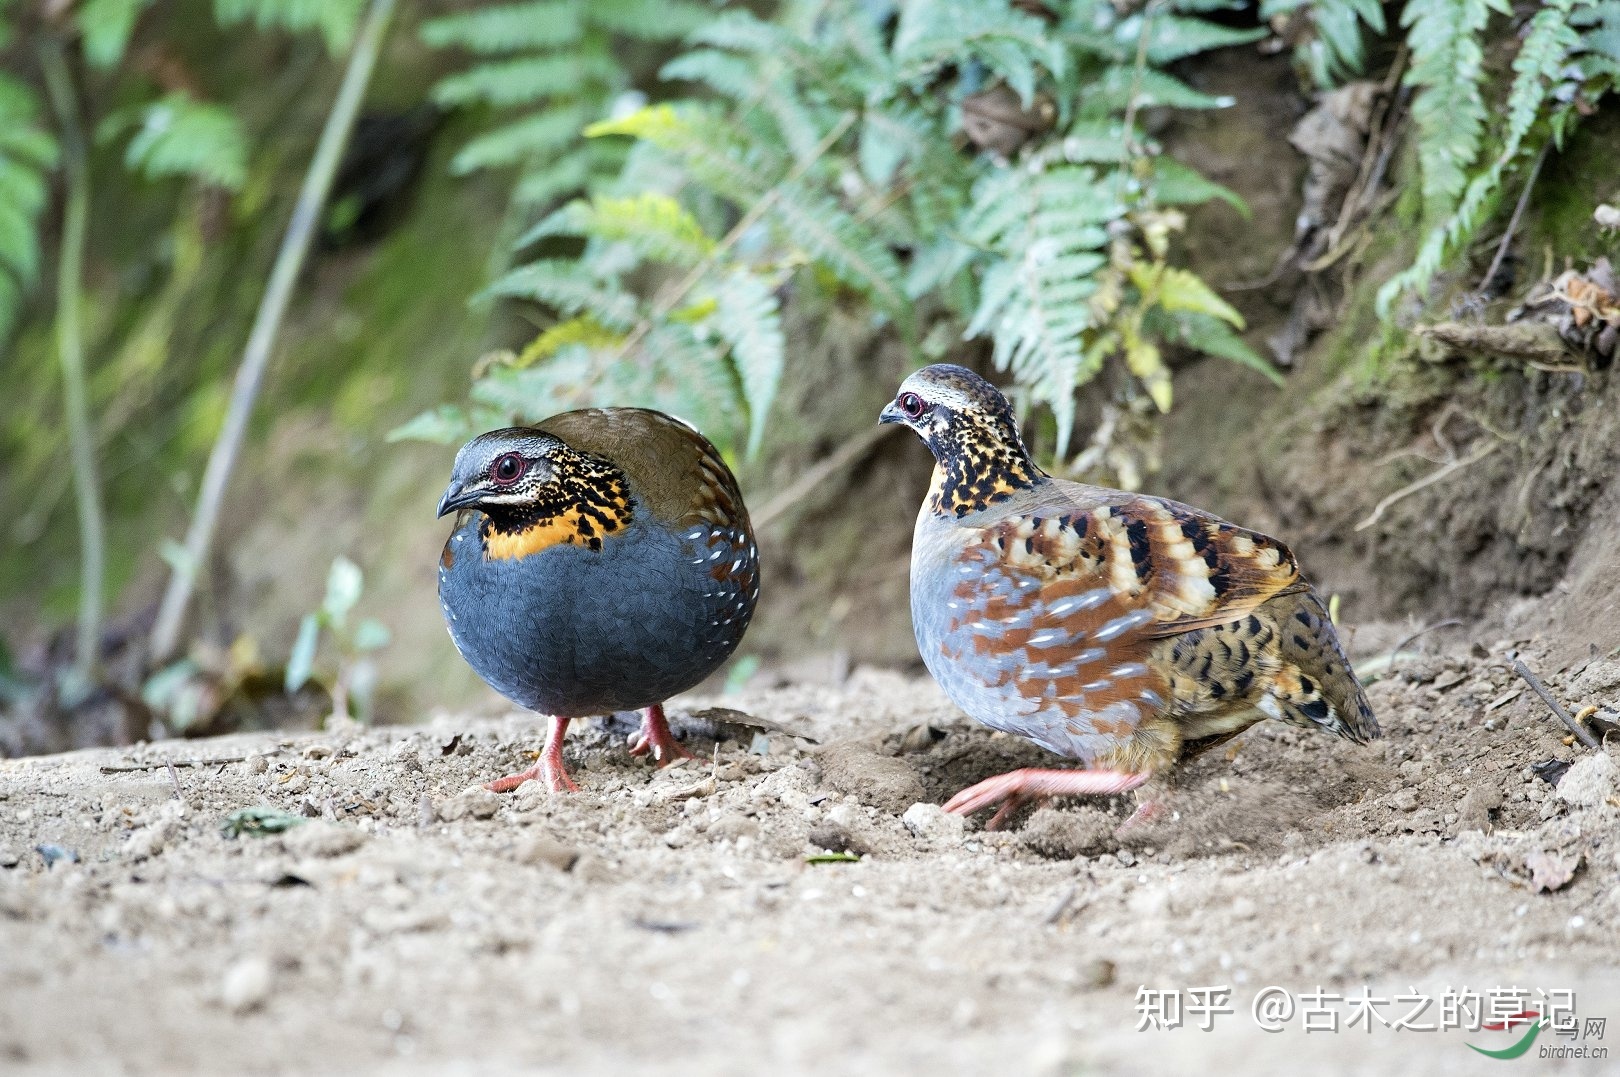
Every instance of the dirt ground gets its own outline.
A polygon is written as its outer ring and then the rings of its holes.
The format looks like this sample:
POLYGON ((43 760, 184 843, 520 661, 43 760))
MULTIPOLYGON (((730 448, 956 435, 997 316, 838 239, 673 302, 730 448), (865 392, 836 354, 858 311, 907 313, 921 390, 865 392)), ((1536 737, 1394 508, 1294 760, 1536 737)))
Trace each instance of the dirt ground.
MULTIPOLYGON (((247 735, 0 762, 0 1071, 33 1073, 596 1072, 810 1073, 997 1072, 1048 1074, 1188 1071, 1466 1073, 1488 1064, 1465 1044, 1504 1048, 1518 1033, 1374 1028, 1305 1033, 1301 1011, 1276 1034, 1261 1033, 1250 1007, 1264 987, 1381 997, 1380 1019, 1396 1023, 1410 994, 1439 999, 1450 989, 1571 990, 1581 1019, 1617 1010, 1620 792, 1610 756, 1576 745, 1499 656, 1512 641, 1473 641, 1455 629, 1414 644, 1369 691, 1388 736, 1365 748, 1267 723, 1190 766, 1172 793, 1172 814, 1123 843, 1112 834, 1131 798, 1045 805, 998 833, 934 807, 965 783, 1049 756, 962 719, 929 682, 861 668, 840 686, 797 684, 687 703, 689 740, 706 758, 660 772, 627 756, 619 728, 577 725, 567 753, 582 794, 485 794, 475 783, 527 764, 541 733, 533 718, 441 716, 428 725, 282 737, 247 735), (1229 986, 1232 1013, 1139 1032, 1139 989, 1180 991, 1229 986), (310 818, 279 835, 222 834, 230 813, 262 805, 310 818), (1575 761, 1554 787, 1536 768, 1545 760, 1575 761)), ((1599 656, 1546 675, 1553 691, 1576 706, 1614 697, 1620 662, 1599 656)), ((1399 625, 1357 633, 1357 651, 1387 650, 1399 625)), ((1559 1063, 1589 1073, 1609 1064, 1588 1059, 1559 1063)))

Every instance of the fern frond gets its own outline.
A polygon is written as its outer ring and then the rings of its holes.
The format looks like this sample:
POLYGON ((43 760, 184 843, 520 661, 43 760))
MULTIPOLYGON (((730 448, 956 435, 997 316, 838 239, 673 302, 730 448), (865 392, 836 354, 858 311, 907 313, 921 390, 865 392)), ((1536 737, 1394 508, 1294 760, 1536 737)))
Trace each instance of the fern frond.
POLYGON ((1041 71, 1059 80, 1067 74, 1071 61, 1060 40, 1049 33, 1043 20, 1013 8, 1006 0, 910 0, 902 5, 892 49, 900 80, 920 80, 948 65, 960 65, 964 56, 972 56, 1009 84, 1026 107, 1033 101, 1041 71))
POLYGON ((543 237, 553 235, 573 235, 629 244, 642 258, 685 266, 697 265, 715 250, 715 244, 692 214, 672 197, 654 192, 620 197, 598 195, 590 200, 578 200, 552 214, 520 238, 517 245, 521 248, 543 237))
POLYGON ((558 95, 577 96, 589 85, 610 86, 620 78, 619 63, 603 49, 576 49, 564 52, 482 63, 461 74, 445 78, 433 88, 432 97, 439 104, 450 107, 481 103, 497 106, 519 105, 558 95))
POLYGON ((592 0, 584 6, 584 16, 591 25, 608 32, 643 41, 679 40, 714 19, 714 11, 704 5, 686 0, 592 0))
POLYGON ((1469 180, 1452 212, 1428 231, 1412 266, 1382 285, 1376 300, 1379 312, 1386 315, 1395 299, 1405 292, 1425 288, 1452 254, 1468 244, 1499 194, 1503 177, 1514 167, 1553 90, 1561 81, 1565 64, 1581 43, 1569 20, 1574 0, 1550 0, 1532 19, 1528 31, 1512 66, 1515 76, 1509 93, 1501 148, 1489 165, 1469 180))
POLYGON ((1506 13, 1501 0, 1409 0, 1400 19, 1408 30, 1407 43, 1411 51, 1411 64, 1402 82, 1416 89, 1411 111, 1417 130, 1425 220, 1432 223, 1444 220, 1451 213, 1466 184, 1468 170, 1479 155, 1487 115, 1480 87, 1484 69, 1480 38, 1492 9, 1506 13))
POLYGON ((56 165, 58 145, 40 123, 39 103, 26 85, 0 73, 0 344, 9 336, 22 303, 24 292, 37 276, 40 259, 39 218, 47 199, 47 173, 56 165))
POLYGON ((568 105, 544 110, 524 119, 502 126, 472 140, 454 155, 450 167, 453 174, 462 175, 483 169, 501 167, 522 163, 534 156, 554 151, 576 139, 589 121, 589 112, 581 105, 568 105))
POLYGON ((739 267, 726 274, 715 287, 716 311, 714 317, 715 326, 730 348, 730 355, 739 379, 749 415, 747 449, 749 456, 757 452, 766 428, 766 417, 778 391, 785 365, 785 345, 776 293, 760 277, 746 268, 739 267))
POLYGON ((1089 301, 1099 288, 1098 273, 1106 264, 1107 224, 1123 211, 1088 168, 1062 165, 1043 172, 1007 168, 983 182, 959 231, 972 241, 1002 256, 985 271, 979 306, 966 330, 967 336, 992 333, 994 364, 1028 386, 1034 399, 1049 406, 1057 420, 1058 454, 1064 454, 1073 431, 1075 386, 1096 370, 1097 358, 1087 354, 1085 335, 1097 324, 1089 301))
POLYGON ((565 315, 590 314, 607 327, 622 331, 627 330, 638 320, 639 312, 636 300, 613 283, 594 281, 580 274, 570 262, 559 260, 541 260, 511 270, 487 287, 482 294, 486 297, 524 298, 546 303, 565 315))
MULTIPOLYGON (((124 155, 128 167, 152 180, 174 177, 193 177, 229 190, 239 189, 247 178, 247 150, 245 137, 234 113, 222 106, 198 101, 183 92, 175 92, 138 110, 134 122, 138 124, 124 155)), ((97 136, 105 140, 115 137, 132 122, 128 113, 116 113, 103 122, 97 136)))
POLYGON ((154 0, 86 0, 76 12, 76 19, 82 35, 85 56, 92 66, 104 69, 114 66, 122 57, 138 16, 154 0))
POLYGON ((1139 48, 1145 49, 1145 58, 1150 64, 1163 65, 1209 50, 1251 43, 1270 34, 1266 28, 1240 29, 1224 26, 1207 20, 1143 11, 1121 21, 1114 28, 1114 36, 1121 48, 1121 55, 1134 56, 1139 48), (1146 44, 1139 39, 1146 33, 1146 44))
POLYGON ((434 48, 458 46, 479 54, 500 54, 530 49, 553 48, 574 43, 581 37, 583 7, 575 0, 527 0, 523 2, 499 4, 440 17, 424 22, 419 33, 425 43, 434 48))
POLYGON ((315 29, 321 33, 329 50, 335 54, 344 50, 352 40, 364 0, 215 0, 216 19, 221 25, 228 26, 250 22, 261 30, 282 29, 296 33, 315 29))
POLYGON ((611 349, 619 346, 624 341, 624 334, 603 324, 593 316, 586 314, 567 319, 547 328, 519 353, 512 365, 522 368, 553 356, 566 347, 579 346, 589 349, 611 349))
POLYGON ((902 271, 892 252, 864 225, 851 216, 830 198, 799 183, 783 183, 780 196, 772 205, 768 215, 778 224, 783 242, 797 247, 828 268, 844 283, 868 295, 885 310, 898 314, 903 308, 902 271))

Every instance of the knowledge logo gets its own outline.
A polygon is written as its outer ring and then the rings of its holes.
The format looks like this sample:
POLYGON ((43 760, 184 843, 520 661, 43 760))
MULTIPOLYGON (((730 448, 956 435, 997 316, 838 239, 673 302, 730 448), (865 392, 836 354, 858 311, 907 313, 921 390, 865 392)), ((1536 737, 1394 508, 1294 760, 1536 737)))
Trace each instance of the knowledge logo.
POLYGON ((1469 1048, 1487 1057, 1504 1060, 1518 1058, 1528 1052, 1547 1021, 1538 1011, 1525 1010, 1497 1022, 1482 1024, 1481 1029, 1485 1031, 1511 1031, 1516 1025, 1528 1023, 1528 1027, 1519 1040, 1509 1046, 1499 1049, 1489 1049, 1467 1043, 1469 1048))

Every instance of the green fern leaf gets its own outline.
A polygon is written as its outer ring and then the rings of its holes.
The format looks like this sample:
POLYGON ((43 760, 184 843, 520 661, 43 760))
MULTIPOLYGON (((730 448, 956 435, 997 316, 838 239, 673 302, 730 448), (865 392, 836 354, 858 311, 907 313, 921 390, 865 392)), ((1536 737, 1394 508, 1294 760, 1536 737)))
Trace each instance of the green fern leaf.
POLYGON ((249 22, 262 30, 277 28, 296 33, 313 30, 321 33, 329 50, 335 54, 345 50, 353 37, 364 0, 215 0, 216 18, 221 25, 228 26, 249 22))
POLYGON ((1005 0, 909 0, 902 4, 892 50, 898 77, 906 81, 921 80, 947 66, 959 66, 964 54, 977 59, 1011 86, 1026 107, 1033 101, 1041 70, 1061 81, 1071 65, 1066 51, 1040 18, 1012 8, 1005 0))
POLYGON ((1163 65, 1209 50, 1251 43, 1267 36, 1270 31, 1264 28, 1242 29, 1227 27, 1206 20, 1162 14, 1139 13, 1118 23, 1114 31, 1116 41, 1133 56, 1141 45, 1140 36, 1146 32, 1145 59, 1155 65, 1163 65))
POLYGON ((707 258, 715 250, 715 244, 692 214, 672 197, 654 192, 643 192, 637 195, 618 197, 599 195, 588 201, 576 201, 549 216, 518 240, 517 246, 524 247, 541 238, 552 235, 575 235, 613 242, 626 242, 644 258, 684 266, 693 266, 707 258))
POLYGON ((484 169, 502 167, 525 162, 535 156, 555 151, 578 138, 589 119, 589 114, 583 105, 569 105, 545 109, 523 119, 504 125, 472 140, 455 155, 450 165, 452 173, 462 175, 484 169))
POLYGON ((85 56, 92 66, 105 69, 115 66, 122 57, 138 16, 154 0, 87 0, 77 11, 77 21, 83 36, 83 45, 85 56))
POLYGON ((559 260, 541 260, 511 270, 486 288, 482 296, 522 298, 544 302, 566 315, 588 313, 610 329, 627 330, 639 319, 636 300, 613 284, 594 281, 580 273, 572 263, 559 260))
POLYGON ((501 54, 529 49, 550 48, 572 44, 580 39, 582 27, 582 5, 576 0, 530 0, 525 2, 492 5, 430 20, 423 24, 420 32, 424 43, 436 48, 458 46, 479 54, 501 54))
POLYGON ((192 177, 232 191, 240 188, 247 178, 247 149, 244 134, 234 114, 226 107, 197 101, 184 92, 175 92, 137 110, 135 114, 115 113, 103 123, 97 134, 103 141, 115 137, 134 122, 137 126, 124 155, 126 166, 152 180, 174 177, 192 177))
POLYGON ((758 451, 766 428, 766 419, 779 387, 785 366, 785 347, 778 301, 773 289, 747 268, 737 268, 726 275, 715 288, 717 307, 714 318, 715 326, 730 347, 730 354, 740 380, 749 415, 747 454, 752 455, 758 451))
POLYGON ((901 268, 893 254, 871 230, 851 216, 830 198, 800 183, 784 184, 780 188, 781 195, 771 205, 769 215, 777 224, 783 241, 798 247, 832 271, 842 282, 867 294, 882 308, 898 314, 904 306, 901 268))
POLYGON ((1403 83, 1416 88, 1411 111, 1418 130, 1418 147, 1426 221, 1442 221, 1451 213, 1467 182, 1467 171, 1478 156, 1487 115, 1480 88, 1484 68, 1480 37, 1490 12, 1501 0, 1409 0, 1400 17, 1413 56, 1403 83))
POLYGON ((584 17, 595 27, 623 36, 646 41, 664 41, 681 39, 714 19, 715 12, 702 4, 681 0, 592 0, 584 5, 584 17))
POLYGON ((449 107, 481 103, 502 106, 525 104, 553 96, 577 96, 589 86, 608 87, 620 78, 620 64, 604 49, 577 49, 566 52, 482 63, 461 74, 444 79, 433 88, 432 96, 437 103, 449 107))
POLYGON ((1074 428, 1074 388, 1095 370, 1100 357, 1088 353, 1086 335, 1097 324, 1089 301, 1099 289, 1098 273, 1106 264, 1107 224, 1123 210, 1087 168, 1065 166, 1041 172, 1008 168, 988 178, 976 192, 974 205, 961 225, 961 234, 1002 257, 985 271, 979 305, 966 331, 969 337, 989 331, 994 339, 993 362, 1029 387, 1033 399, 1050 407, 1057 422, 1058 454, 1065 453, 1074 428))

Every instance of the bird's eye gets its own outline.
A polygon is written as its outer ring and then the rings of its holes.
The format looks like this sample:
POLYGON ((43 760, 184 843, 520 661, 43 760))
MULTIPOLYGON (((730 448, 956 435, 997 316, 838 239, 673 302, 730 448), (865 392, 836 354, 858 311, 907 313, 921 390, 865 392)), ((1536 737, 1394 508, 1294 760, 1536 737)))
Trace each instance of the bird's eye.
POLYGON ((496 484, 505 486, 515 483, 524 473, 527 469, 527 462, 522 455, 512 452, 503 455, 496 459, 490 470, 491 478, 496 484))
POLYGON ((898 398, 897 403, 902 412, 911 418, 920 418, 925 409, 924 402, 915 392, 903 392, 898 398))

